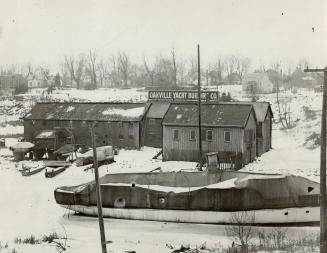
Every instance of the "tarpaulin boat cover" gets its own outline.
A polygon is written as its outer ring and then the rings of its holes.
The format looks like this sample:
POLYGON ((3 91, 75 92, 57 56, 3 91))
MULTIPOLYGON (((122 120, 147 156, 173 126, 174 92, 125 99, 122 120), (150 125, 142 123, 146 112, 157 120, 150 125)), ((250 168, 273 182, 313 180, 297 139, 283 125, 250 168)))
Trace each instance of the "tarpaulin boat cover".
MULTIPOLYGON (((143 173, 106 175, 100 179, 103 204, 103 207, 169 209, 196 210, 221 210, 225 211, 248 210, 268 208, 282 208, 311 205, 318 205, 317 201, 319 194, 319 184, 301 177, 290 175, 268 175, 249 173, 224 172, 218 173, 206 173, 202 172, 184 173, 143 173)), ((93 181, 86 184, 79 185, 74 187, 61 187, 55 191, 56 203, 70 205, 76 204, 81 205, 96 205, 95 183, 93 181)))

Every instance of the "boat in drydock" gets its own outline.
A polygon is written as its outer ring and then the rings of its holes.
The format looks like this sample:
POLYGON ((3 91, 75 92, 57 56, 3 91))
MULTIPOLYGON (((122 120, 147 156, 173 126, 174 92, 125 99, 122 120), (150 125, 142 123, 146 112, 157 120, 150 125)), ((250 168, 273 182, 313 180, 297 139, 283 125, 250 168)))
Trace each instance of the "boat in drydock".
MULTIPOLYGON (((175 222, 218 224, 247 223, 259 225, 280 224, 319 223, 319 184, 303 177, 291 175, 269 174, 263 174, 235 171, 219 170, 214 172, 182 172, 148 173, 110 174, 100 178, 104 217, 144 220, 175 222), (241 220, 234 217, 243 217, 241 220)), ((63 207, 84 215, 97 216, 96 195, 95 181, 75 186, 66 186, 57 188, 54 193, 56 202, 63 207)))

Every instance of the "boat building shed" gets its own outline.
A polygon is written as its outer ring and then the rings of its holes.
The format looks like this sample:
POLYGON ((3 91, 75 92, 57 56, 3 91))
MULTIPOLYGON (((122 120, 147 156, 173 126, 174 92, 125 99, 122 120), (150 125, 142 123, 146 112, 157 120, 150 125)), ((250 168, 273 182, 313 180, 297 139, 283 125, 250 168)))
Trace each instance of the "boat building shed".
POLYGON ((51 139, 56 143, 52 146, 56 149, 60 148, 63 144, 80 144, 86 147, 91 147, 90 124, 95 124, 96 146, 103 146, 109 145, 120 148, 140 148, 143 144, 142 130, 144 116, 148 109, 148 105, 144 103, 37 103, 28 114, 23 117, 24 123, 24 136, 27 141, 35 142, 40 139, 51 139))
POLYGON ((262 156, 260 155, 268 151, 272 148, 272 123, 273 115, 271 107, 269 103, 267 102, 251 102, 252 106, 253 105, 257 120, 256 137, 256 144, 257 156, 262 156))
MULTIPOLYGON (((218 152, 219 156, 224 156, 234 154, 241 157, 242 164, 247 164, 253 161, 256 155, 256 127, 257 121, 253 105, 249 104, 207 103, 201 104, 201 133, 203 154, 210 152, 218 152)), ((196 103, 172 103, 169 108, 163 120, 163 160, 189 161, 199 161, 198 111, 198 107, 196 103)))
POLYGON ((147 146, 151 147, 162 148, 163 140, 163 134, 162 121, 169 107, 170 103, 166 101, 153 101, 145 117, 144 138, 144 145, 147 146))

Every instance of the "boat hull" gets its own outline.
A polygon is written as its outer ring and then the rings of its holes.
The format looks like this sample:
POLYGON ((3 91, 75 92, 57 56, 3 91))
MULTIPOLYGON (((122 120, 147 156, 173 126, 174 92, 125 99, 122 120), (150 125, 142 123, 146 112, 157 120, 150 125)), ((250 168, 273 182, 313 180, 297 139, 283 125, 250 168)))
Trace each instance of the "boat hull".
MULTIPOLYGON (((107 218, 111 218, 137 220, 142 220, 168 222, 187 223, 216 224, 239 224, 262 225, 287 225, 306 224, 311 225, 318 224, 320 220, 320 208, 319 207, 303 207, 295 208, 273 209, 267 209, 247 211, 224 212, 220 211, 179 210, 155 209, 110 208, 104 207, 102 208, 103 216, 107 218)), ((97 206, 71 205, 60 205, 64 208, 66 208, 80 214, 91 216, 98 216, 97 206)))

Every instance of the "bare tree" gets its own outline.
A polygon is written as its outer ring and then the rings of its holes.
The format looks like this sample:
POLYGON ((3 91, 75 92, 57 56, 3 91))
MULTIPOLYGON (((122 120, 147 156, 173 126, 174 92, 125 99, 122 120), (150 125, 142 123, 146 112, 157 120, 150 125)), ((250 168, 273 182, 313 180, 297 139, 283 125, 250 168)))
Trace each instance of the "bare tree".
POLYGON ((117 56, 115 54, 111 54, 111 56, 109 58, 109 70, 111 81, 114 85, 115 86, 119 86, 120 82, 120 80, 118 70, 117 56))
POLYGON ((254 224, 255 220, 255 216, 254 212, 250 211, 243 211, 239 212, 235 212, 231 214, 230 219, 230 223, 235 225, 226 226, 225 229, 227 236, 232 237, 241 248, 241 252, 247 252, 250 240, 253 238, 253 234, 252 225, 254 224))
POLYGON ((126 53, 122 52, 121 51, 118 55, 117 62, 118 60, 118 72, 120 76, 121 77, 125 88, 127 87, 129 75, 130 70, 130 66, 131 64, 129 58, 126 53))
POLYGON ((80 89, 81 88, 82 80, 84 72, 85 64, 85 58, 82 56, 76 59, 75 57, 71 56, 65 56, 64 58, 65 64, 68 70, 71 79, 71 83, 72 85, 73 81, 76 83, 77 89, 80 89))
POLYGON ((152 66, 147 62, 145 57, 144 56, 143 61, 144 67, 147 75, 150 79, 151 83, 152 88, 154 85, 156 73, 156 64, 155 62, 152 66))
POLYGON ((223 61, 221 57, 218 57, 218 58, 214 66, 215 71, 216 69, 217 80, 217 84, 221 84, 223 81, 223 74, 225 67, 223 63, 223 61))
POLYGON ((176 57, 176 53, 174 49, 172 49, 171 52, 172 59, 171 64, 171 74, 173 82, 173 84, 176 88, 177 86, 177 68, 176 57))
POLYGON ((226 69, 228 82, 231 84, 233 81, 233 76, 236 72, 237 62, 238 62, 237 58, 233 55, 228 57, 225 59, 225 67, 226 69))
POLYGON ((106 63, 103 59, 100 59, 98 63, 97 64, 98 77, 99 85, 100 87, 104 87, 105 85, 104 80, 105 82, 105 79, 108 74, 108 67, 106 63))
POLYGON ((188 71, 186 76, 187 80, 187 81, 189 84, 194 83, 196 83, 197 77, 197 59, 193 56, 192 55, 189 59, 189 66, 188 71))
POLYGON ((93 88, 97 88, 97 55, 95 51, 90 50, 88 55, 87 62, 88 67, 87 70, 89 71, 87 71, 90 77, 91 83, 91 87, 93 88))
POLYGON ((239 57, 238 59, 237 57, 236 72, 239 78, 240 84, 242 83, 244 77, 247 73, 249 69, 250 65, 250 60, 249 58, 239 57))

